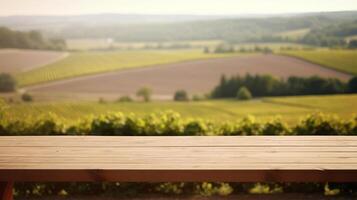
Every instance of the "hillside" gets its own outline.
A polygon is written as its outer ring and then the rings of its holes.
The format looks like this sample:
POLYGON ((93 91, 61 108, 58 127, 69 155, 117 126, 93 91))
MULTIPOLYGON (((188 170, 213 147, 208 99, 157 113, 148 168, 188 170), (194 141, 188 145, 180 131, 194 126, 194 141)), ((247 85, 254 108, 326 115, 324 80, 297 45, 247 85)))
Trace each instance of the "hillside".
POLYGON ((0 18, 0 25, 10 25, 14 28, 21 29, 39 29, 53 36, 62 36, 66 38, 112 38, 118 41, 168 41, 191 40, 223 40, 236 42, 266 40, 274 40, 274 34, 297 30, 329 26, 334 24, 347 23, 357 18, 357 12, 349 12, 312 13, 302 14, 280 15, 264 16, 250 16, 246 17, 236 16, 149 16, 104 15, 56 17, 52 16, 36 17, 31 17, 24 19, 24 17, 14 17, 0 18))

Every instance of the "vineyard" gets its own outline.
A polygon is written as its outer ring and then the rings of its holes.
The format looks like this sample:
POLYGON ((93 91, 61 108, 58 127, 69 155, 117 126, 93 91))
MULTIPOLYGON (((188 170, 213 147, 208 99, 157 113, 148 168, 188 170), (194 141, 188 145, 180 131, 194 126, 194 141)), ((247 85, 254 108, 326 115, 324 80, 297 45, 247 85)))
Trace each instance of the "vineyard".
POLYGON ((232 56, 232 54, 205 54, 200 50, 182 50, 162 51, 158 50, 154 51, 136 51, 121 51, 99 52, 81 52, 73 53, 66 58, 55 63, 23 73, 19 74, 17 78, 19 85, 22 86, 57 80, 79 76, 99 73, 117 70, 157 65, 180 62, 192 60, 223 57, 232 56))
POLYGON ((14 104, 3 105, 5 118, 12 119, 34 118, 37 116, 44 115, 48 113, 52 113, 69 121, 77 120, 85 118, 84 116, 96 115, 104 114, 110 112, 122 112, 126 114, 132 113, 138 116, 143 116, 152 113, 157 113, 169 110, 179 113, 184 119, 195 118, 201 118, 206 120, 219 121, 234 121, 245 117, 251 115, 262 121, 268 121, 278 116, 285 122, 289 124, 296 124, 304 117, 309 114, 319 112, 337 115, 343 119, 347 119, 353 117, 357 112, 357 95, 337 95, 335 96, 316 96, 294 97, 270 98, 266 98, 245 102, 234 100, 210 100, 194 102, 151 102, 147 103, 137 102, 119 103, 111 102, 102 103, 96 102, 41 102, 14 104))
POLYGON ((304 50, 300 50, 298 51, 286 51, 281 54, 285 55, 292 56, 306 60, 317 64, 344 72, 357 75, 357 60, 356 62, 357 55, 357 51, 353 50, 312 50, 308 51, 304 50))

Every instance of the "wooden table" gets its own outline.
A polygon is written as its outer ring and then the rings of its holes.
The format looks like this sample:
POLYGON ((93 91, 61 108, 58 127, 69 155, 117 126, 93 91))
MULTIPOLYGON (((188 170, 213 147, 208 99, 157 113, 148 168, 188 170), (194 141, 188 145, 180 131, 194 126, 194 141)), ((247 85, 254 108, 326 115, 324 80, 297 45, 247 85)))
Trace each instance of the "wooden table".
POLYGON ((39 137, 0 137, 0 194, 3 199, 10 199, 12 195, 12 183, 17 181, 26 182, 37 181, 41 182, 82 181, 114 181, 131 182, 135 181, 146 182, 177 181, 215 181, 238 182, 357 182, 357 137, 343 136, 286 136, 282 137, 274 136, 200 137, 100 137, 78 136, 49 137, 41 136, 39 137))

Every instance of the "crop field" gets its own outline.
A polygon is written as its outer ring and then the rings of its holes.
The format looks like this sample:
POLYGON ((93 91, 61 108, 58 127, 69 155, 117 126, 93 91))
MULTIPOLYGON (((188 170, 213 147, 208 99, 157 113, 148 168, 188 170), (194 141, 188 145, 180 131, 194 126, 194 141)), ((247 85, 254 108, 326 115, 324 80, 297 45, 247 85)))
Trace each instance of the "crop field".
POLYGON ((244 75, 248 73, 253 74, 270 74, 277 77, 281 77, 285 78, 293 75, 305 77, 315 75, 323 77, 330 77, 339 78, 343 80, 347 80, 352 76, 342 73, 297 59, 283 56, 273 55, 251 54, 226 58, 214 59, 194 61, 164 65, 153 67, 128 70, 83 77, 28 87, 25 89, 31 93, 47 93, 54 95, 59 93, 82 94, 97 94, 97 99, 101 97, 105 98, 109 94, 118 96, 123 95, 135 95, 137 90, 145 86, 152 89, 155 99, 171 99, 176 90, 185 89, 189 94, 204 94, 210 92, 219 83, 222 73, 228 76, 240 74, 244 75))
POLYGON ((66 57, 68 54, 64 52, 43 51, 35 50, 26 50, 8 49, 0 50, 0 72, 11 73, 19 73, 28 71, 57 61, 66 57))
POLYGON ((206 46, 213 47, 223 42, 219 40, 208 40, 186 41, 164 42, 116 42, 111 39, 68 39, 67 42, 68 48, 74 50, 83 50, 106 49, 110 48, 125 49, 135 49, 156 48, 160 47, 165 48, 177 46, 186 46, 192 48, 202 48, 206 46))
POLYGON ((314 96, 292 97, 266 98, 243 102, 232 99, 228 100, 212 100, 193 102, 156 102, 144 103, 140 102, 116 103, 78 102, 30 103, 2 105, 4 112, 6 118, 32 118, 44 114, 53 113, 68 120, 77 120, 85 116, 103 114, 110 112, 122 112, 126 114, 133 113, 140 116, 153 113, 157 113, 168 110, 178 112, 185 118, 199 118, 216 121, 232 121, 240 119, 249 115, 256 117, 258 120, 267 121, 279 116, 286 122, 290 124, 298 123, 300 119, 309 114, 319 112, 336 115, 344 119, 349 119, 357 113, 357 95, 337 95, 335 96, 314 96))
POLYGON ((352 74, 357 75, 357 51, 355 50, 317 50, 313 51, 288 51, 282 52, 282 54, 296 57, 327 67, 340 71, 345 72, 352 74))
POLYGON ((99 73, 123 69, 142 67, 187 61, 192 60, 213 58, 226 57, 232 56, 232 54, 204 54, 202 50, 182 50, 162 51, 156 50, 158 51, 131 51, 97 52, 81 52, 73 53, 64 59, 52 64, 20 74, 16 77, 20 86, 28 85, 51 81, 79 76, 99 73))

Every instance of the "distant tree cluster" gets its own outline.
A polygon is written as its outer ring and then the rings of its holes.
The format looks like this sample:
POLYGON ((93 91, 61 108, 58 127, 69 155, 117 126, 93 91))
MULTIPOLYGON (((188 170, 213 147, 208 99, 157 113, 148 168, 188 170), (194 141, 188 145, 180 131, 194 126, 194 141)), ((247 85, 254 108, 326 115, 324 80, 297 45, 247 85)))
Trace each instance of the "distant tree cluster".
POLYGON ((353 49, 357 49, 357 40, 351 40, 349 43, 349 44, 348 48, 353 49))
POLYGON ((174 101, 189 101, 189 97, 186 91, 184 90, 179 90, 175 92, 174 97, 174 101))
POLYGON ((35 49, 58 50, 63 50, 66 48, 66 44, 65 40, 61 39, 50 39, 44 38, 40 32, 36 31, 23 32, 19 31, 14 31, 4 27, 0 27, 0 48, 10 48, 31 49, 35 49))
POLYGON ((342 82, 338 79, 330 78, 323 78, 315 76, 305 78, 292 76, 285 80, 283 79, 277 79, 269 75, 251 75, 247 74, 246 76, 239 76, 241 75, 234 76, 228 79, 223 75, 219 84, 212 92, 212 98, 230 98, 242 96, 242 88, 246 88, 247 91, 243 91, 246 93, 250 92, 252 96, 256 97, 275 96, 285 96, 308 95, 331 94, 337 94, 353 92, 357 92, 357 78, 351 79, 349 83, 342 82))
POLYGON ((204 53, 213 53, 217 54, 230 53, 238 53, 236 52, 243 53, 264 53, 266 54, 273 53, 273 50, 267 46, 263 47, 257 45, 253 47, 249 48, 244 47, 236 48, 234 45, 222 44, 217 46, 212 51, 207 47, 204 48, 204 53))
POLYGON ((346 42, 344 38, 341 38, 336 36, 332 36, 326 35, 323 33, 316 32, 312 31, 302 38, 300 42, 305 44, 317 46, 326 47, 345 47, 347 43, 346 42))
POLYGON ((16 80, 9 74, 4 73, 0 73, 0 92, 12 92, 16 90, 16 80))

